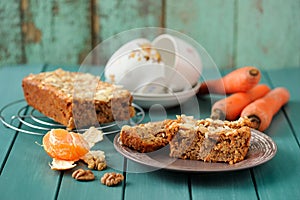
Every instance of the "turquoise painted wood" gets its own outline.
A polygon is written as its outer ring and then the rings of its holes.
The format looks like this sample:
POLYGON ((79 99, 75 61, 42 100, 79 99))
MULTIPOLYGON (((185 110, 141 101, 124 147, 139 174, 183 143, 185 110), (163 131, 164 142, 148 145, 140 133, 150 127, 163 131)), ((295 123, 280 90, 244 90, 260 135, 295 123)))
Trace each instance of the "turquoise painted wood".
POLYGON ((206 49, 219 68, 231 68, 234 64, 234 46, 236 34, 234 29, 235 19, 235 0, 222 1, 218 0, 207 1, 205 0, 180 1, 172 0, 168 0, 166 8, 166 27, 177 30, 186 34, 194 39, 202 46, 206 49))
MULTIPOLYGON (((270 70, 264 71, 261 83, 265 83, 273 87, 283 86, 288 88, 291 93, 291 100, 275 116, 271 125, 265 133, 274 139, 278 147, 278 151, 276 155, 271 161, 251 169, 222 173, 185 173, 151 169, 126 159, 116 152, 111 142, 115 135, 110 135, 94 148, 106 151, 109 167, 104 171, 95 171, 96 180, 91 182, 78 182, 71 178, 72 170, 62 172, 52 171, 48 165, 51 160, 41 147, 35 143, 41 143, 42 137, 19 133, 0 125, 0 191, 2 199, 115 199, 152 199, 156 198, 163 199, 258 199, 262 200, 277 199, 297 199, 300 194, 298 184, 300 177, 299 167, 300 163, 299 132, 299 97, 298 88, 299 70, 293 69, 286 70, 270 70), (107 171, 117 171, 126 175, 123 183, 115 187, 107 187, 101 184, 99 179, 107 171)), ((0 107, 23 96, 20 83, 21 79, 29 73, 35 73, 46 70, 53 70, 59 67, 73 71, 78 71, 78 66, 27 66, 9 66, 0 68, 0 107)), ((200 118, 209 117, 211 102, 216 96, 198 97, 199 106, 201 113, 200 118)), ((152 110, 146 112, 145 122, 152 120, 159 120, 166 117, 163 112, 152 110)), ((166 110, 167 116, 171 118, 182 112, 179 107, 166 110)), ((202 76, 214 78, 216 74, 206 71, 202 76)), ((85 167, 82 163, 77 167, 85 167)), ((222 74, 229 73, 226 69, 222 74)))
POLYGON ((145 173, 127 173, 126 180, 126 186, 125 199, 129 200, 132 199, 138 199, 145 200, 150 198, 153 199, 162 199, 163 197, 166 199, 174 199, 176 200, 189 199, 189 187, 188 182, 189 174, 183 174, 171 172, 167 172, 159 170, 160 171, 156 171, 145 173))
POLYGON ((163 27, 179 31, 186 34, 195 40, 207 50, 220 69, 233 68, 248 65, 255 65, 264 69, 285 68, 299 68, 300 64, 299 54, 300 50, 299 36, 300 32, 300 0, 275 1, 271 0, 255 0, 251 1, 237 0, 213 0, 209 1, 203 0, 180 1, 170 0, 145 1, 131 0, 126 1, 116 0, 93 0, 87 1, 83 0, 69 1, 61 0, 53 1, 16 0, 0 3, 0 66, 7 64, 42 64, 46 63, 72 65, 81 64, 91 50, 104 40, 121 32, 137 28, 150 27, 163 27))
MULTIPOLYGON (((122 199, 123 195, 123 189, 125 186, 125 182, 124 182, 116 187, 108 187, 100 183, 100 180, 104 173, 110 172, 114 172, 123 173, 124 163, 124 158, 115 150, 111 141, 109 137, 104 137, 104 140, 97 144, 93 149, 101 150, 105 152, 107 161, 108 168, 103 171, 93 171, 96 177, 94 181, 86 183, 87 182, 81 182, 75 181, 71 176, 73 170, 66 171, 61 181, 60 191, 58 195, 58 199, 89 199, 93 200, 101 199, 122 199)), ((75 169, 82 168, 87 169, 86 164, 80 163, 75 169)))
POLYGON ((258 199, 255 191, 255 187, 252 180, 251 176, 251 172, 249 170, 245 170, 237 172, 221 173, 201 174, 191 175, 191 189, 193 198, 198 199, 226 199, 230 200, 234 199, 238 200, 239 199, 258 199))
POLYGON ((298 113, 300 112, 300 103, 299 105, 300 96, 299 89, 300 81, 299 76, 300 78, 300 72, 290 69, 286 69, 283 74, 282 72, 281 74, 278 70, 272 70, 268 72, 269 77, 271 77, 272 83, 275 87, 287 87, 291 95, 290 100, 288 104, 284 106, 284 112, 287 116, 293 128, 293 130, 292 130, 295 134, 299 142, 300 140, 300 127, 299 120, 300 122, 300 117, 298 113))
POLYGON ((300 12, 298 11, 300 7, 300 1, 298 0, 279 1, 265 0, 246 1, 240 0, 237 6, 238 15, 237 16, 237 32, 236 63, 238 66, 245 65, 255 65, 263 69, 281 68, 279 66, 292 67, 299 67, 300 39, 300 12))
POLYGON ((22 40, 20 24, 19 12, 20 8, 19 1, 1 1, 0 4, 0 66, 7 64, 15 63, 20 63, 24 62, 23 58, 22 49, 22 40))
MULTIPOLYGON (((0 108, 4 107, 7 103, 16 101, 23 98, 23 93, 21 87, 21 79, 29 73, 33 72, 37 73, 41 71, 43 66, 35 66, 31 67, 27 66, 15 66, 11 68, 7 66, 0 69, 0 78, 3 82, 0 88, 1 97, 1 101, 0 108), (12 87, 16 89, 13 90, 9 90, 8 87, 12 87), (6 74, 10 74, 9 76, 6 74)), ((0 128, 0 157, 1 171, 5 163, 5 160, 8 154, 9 146, 13 145, 14 139, 16 135, 15 132, 1 125, 0 128)), ((10 115, 15 111, 12 109, 8 109, 8 111, 2 114, 10 115)), ((11 119, 4 118, 8 121, 11 119)))
POLYGON ((22 10, 24 16, 22 20, 22 26, 26 28, 23 32, 24 44, 24 54, 28 63, 47 63, 68 64, 81 63, 88 53, 92 46, 91 37, 90 6, 88 2, 84 0, 70 1, 36 1, 22 0, 25 5, 22 10))
POLYGON ((152 1, 148 0, 144 1, 137 0, 121 1, 102 0, 97 2, 97 11, 99 31, 98 39, 99 42, 121 32, 137 28, 150 27, 160 27, 162 23, 162 1, 152 1))
POLYGON ((3 170, 1 176, 0 184, 4 199, 54 199, 56 195, 57 184, 60 180, 60 172, 49 170, 49 165, 48 167, 49 160, 47 155, 41 146, 37 145, 36 142, 41 143, 41 136, 36 136, 25 134, 17 134, 16 141, 15 139, 14 145, 6 162, 3 170), (29 190, 29 188, 36 190, 35 192, 29 190))
MULTIPOLYGON (((40 144, 40 138, 25 134, 20 135, 11 129, 4 127, 1 123, 0 130, 0 166, 1 178, 0 183, 1 193, 3 194, 2 198, 7 199, 14 199, 13 194, 17 194, 19 199, 27 199, 34 198, 45 199, 45 195, 54 190, 57 182, 54 177, 45 178, 49 184, 50 188, 38 180, 42 178, 45 182, 44 178, 37 176, 40 174, 54 173, 50 171, 46 171, 38 166, 33 165, 34 161, 39 162, 36 160, 44 160, 45 162, 39 164, 47 166, 47 163, 45 159, 45 155, 43 155, 42 148, 35 143, 37 140, 40 144), (30 187, 35 188, 41 192, 32 193, 27 190, 30 187), (24 187, 18 186, 20 182, 24 187), (15 176, 14 179, 10 177, 15 176), (15 148, 12 147, 16 144, 15 148), (7 183, 11 181, 11 184, 7 183), (52 181, 53 185, 50 185, 52 181)), ((42 64, 39 66, 15 66, 12 68, 7 66, 0 69, 0 77, 3 81, 0 88, 1 96, 1 108, 6 104, 23 98, 23 94, 21 86, 21 79, 30 73, 39 73, 43 68, 42 64)), ((15 110, 10 109, 6 115, 11 116, 12 113, 15 113, 15 110)), ((11 120, 6 118, 7 122, 11 120)))
POLYGON ((283 113, 279 112, 273 120, 272 124, 266 132, 276 143, 278 147, 278 151, 275 157, 269 162, 261 166, 254 168, 254 173, 256 182, 258 189, 258 193, 261 199, 282 199, 286 198, 291 199, 298 198, 300 194, 299 188, 297 184, 299 180, 300 172, 298 171, 300 162, 298 158, 294 157, 300 153, 299 146, 283 113), (284 184, 288 182, 295 183, 290 185, 284 184))
MULTIPOLYGON (((298 82, 298 78, 295 76, 291 76, 288 79, 288 74, 281 70, 274 73, 273 71, 267 71, 263 73, 261 83, 267 84, 272 88, 280 86, 285 86, 291 93, 291 99, 274 117, 270 126, 265 132, 268 135, 274 140, 277 145, 278 149, 276 156, 271 161, 264 164, 253 169, 254 179, 258 189, 257 190, 259 198, 264 199, 277 199, 294 198, 300 196, 297 184, 287 185, 285 181, 292 182, 296 182, 300 179, 296 177, 300 175, 298 170, 293 171, 297 165, 299 166, 298 159, 293 159, 293 154, 298 154, 300 150, 299 147, 299 143, 295 139, 295 137, 292 131, 293 126, 290 126, 289 121, 284 113, 285 108, 293 104, 292 101, 298 94, 291 91, 296 87, 292 84, 298 82), (278 77, 281 77, 289 82, 288 84, 284 85, 278 84, 278 77), (273 83, 277 81, 277 85, 273 83)), ((299 109, 295 109, 292 113, 300 111, 299 109)), ((293 70, 296 75, 299 70, 293 70)))

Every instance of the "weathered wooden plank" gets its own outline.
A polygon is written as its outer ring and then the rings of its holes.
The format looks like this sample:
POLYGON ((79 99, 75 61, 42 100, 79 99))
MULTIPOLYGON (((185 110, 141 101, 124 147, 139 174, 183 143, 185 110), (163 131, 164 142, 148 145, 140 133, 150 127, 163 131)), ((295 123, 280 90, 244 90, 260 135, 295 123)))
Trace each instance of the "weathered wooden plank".
POLYGON ((256 182, 260 199, 295 199, 299 198, 300 193, 298 185, 300 174, 299 170, 294 170, 300 165, 300 161, 299 156, 294 155, 299 155, 300 151, 297 143, 285 116, 281 110, 273 119, 271 126, 264 132, 267 134, 274 140, 277 145, 278 149, 276 156, 272 160, 268 162, 263 165, 254 168, 254 175, 256 182))
POLYGON ((69 64, 68 65, 81 63, 91 49, 90 18, 90 3, 84 0, 68 1, 59 0, 57 1, 36 1, 22 0, 23 4, 22 11, 24 16, 22 24, 22 28, 24 37, 24 43, 27 63, 69 64))
POLYGON ((23 39, 22 43, 23 43, 25 53, 24 57, 25 57, 27 63, 44 63, 46 57, 51 56, 51 52, 46 53, 47 49, 51 43, 49 43, 52 32, 51 29, 51 1, 38 1, 22 0, 21 3, 20 15, 22 16, 22 20, 20 25, 21 27, 23 39))
POLYGON ((108 187, 100 182, 101 177, 108 172, 112 172, 123 173, 123 157, 115 150, 113 145, 109 137, 104 137, 104 140, 100 142, 93 147, 94 150, 101 150, 105 152, 107 164, 108 167, 102 171, 92 170, 95 176, 95 180, 87 183, 74 180, 71 176, 73 171, 79 168, 87 169, 86 164, 80 163, 75 169, 69 170, 65 172, 60 186, 59 191, 58 199, 82 199, 86 198, 91 199, 99 199, 100 196, 102 200, 103 199, 122 199, 123 193, 123 189, 125 181, 118 185, 113 187, 108 187))
MULTIPOLYGON (((36 186, 34 180, 38 178, 38 174, 45 174, 36 168, 39 166, 33 166, 31 162, 39 157, 41 147, 35 144, 35 141, 39 141, 37 137, 28 135, 24 135, 24 140, 21 141, 17 139, 19 135, 14 130, 4 127, 2 123, 0 126, 0 170, 1 174, 0 183, 0 189, 3 199, 12 199, 16 195, 21 199, 30 198, 32 193, 28 193, 29 185, 33 184, 36 188, 40 189, 46 187, 41 184, 36 186), (19 152, 15 153, 15 147, 19 148, 19 152), (26 169, 32 170, 31 173, 27 173, 26 169), (17 186, 21 182, 23 182, 22 187, 17 186)), ((0 69, 0 79, 6 84, 1 84, 0 89, 1 96, 0 103, 1 108, 7 104, 23 98, 23 94, 21 84, 22 78, 31 73, 36 73, 42 70, 43 66, 39 66, 5 66, 0 69)), ((3 116, 7 122, 10 122, 10 116, 16 115, 19 107, 14 105, 5 110, 3 116)), ((41 200, 44 196, 39 196, 41 200)), ((43 195, 41 193, 34 195, 43 195)), ((43 164, 47 166, 47 162, 43 164)))
MULTIPOLYGON (((0 79, 7 84, 1 84, 0 87, 1 98, 0 99, 0 108, 2 108, 8 104, 16 101, 23 98, 23 94, 21 84, 22 79, 27 75, 32 72, 38 72, 42 70, 42 66, 30 66, 32 67, 26 66, 3 66, 0 70, 0 79), (8 90, 8 86, 13 89, 8 90)), ((1 123, 0 126, 0 163, 2 164, 7 152, 9 151, 9 146, 13 139, 15 131, 13 131, 7 128, 1 123)), ((2 116, 6 122, 10 122, 10 116, 16 113, 15 107, 11 106, 4 110, 2 116)))
POLYGON ((300 70, 289 68, 291 69, 277 70, 271 70, 267 73, 269 76, 274 87, 285 87, 289 90, 291 97, 290 95, 290 100, 283 108, 292 126, 297 138, 299 142, 300 140, 300 123, 299 125, 300 117, 300 95, 299 91, 300 79, 299 80, 300 74, 300 70))
POLYGON ((95 20, 95 23, 99 23, 99 30, 97 42, 102 41, 118 33, 136 28, 153 27, 158 27, 161 25, 162 11, 162 5, 161 1, 152 1, 148 0, 144 1, 135 0, 123 1, 119 1, 102 0, 97 2, 97 8, 98 20, 95 20))
POLYGON ((234 47, 235 33, 234 29, 235 15, 235 5, 234 0, 225 1, 217 0, 208 1, 204 0, 181 1, 169 0, 166 3, 166 27, 172 29, 179 31, 186 34, 194 39, 208 51, 212 58, 220 68, 230 68, 234 67, 234 47))
MULTIPOLYGON (((300 172, 294 170, 295 166, 299 166, 300 160, 293 155, 299 154, 300 150, 297 142, 286 117, 281 109, 274 117, 269 127, 265 132, 268 135, 272 138, 277 145, 277 153, 273 159, 266 163, 262 165, 258 166, 253 169, 254 180, 257 188, 257 192, 260 199, 294 199, 299 197, 299 192, 297 185, 297 183, 300 177, 300 172)), ((277 85, 273 83, 273 77, 274 73, 270 74, 268 70, 267 73, 263 73, 262 80, 261 82, 268 84, 272 88, 281 85, 279 84, 277 85)), ((278 71, 278 76, 284 74, 286 70, 278 71)), ((294 81, 290 81, 286 86, 290 85, 294 81)), ((291 80, 286 77, 287 81, 291 80)), ((276 80, 276 76, 275 75, 274 80, 276 80)))
POLYGON ((220 198, 225 200, 226 199, 230 200, 235 199, 257 199, 254 186, 251 177, 249 170, 245 170, 241 171, 220 173, 216 173, 198 174, 191 176, 191 183, 192 189, 191 187, 192 195, 193 199, 206 199, 204 198, 213 199, 218 199, 220 198))
POLYGON ((164 170, 156 170, 145 167, 128 160, 129 171, 126 175, 126 182, 125 199, 129 199, 128 200, 137 198, 142 200, 151 199, 179 199, 177 200, 185 199, 189 199, 189 192, 188 175, 183 173, 166 171, 164 170), (136 167, 136 171, 132 170, 136 167), (152 171, 146 171, 150 169, 152 171))
POLYGON ((261 67, 264 69, 293 67, 299 67, 299 61, 300 43, 299 39, 300 31, 300 1, 296 0, 282 1, 277 1, 267 0, 265 1, 259 0, 253 1, 238 1, 237 34, 237 65, 256 65, 261 67))
POLYGON ((54 199, 56 194, 57 184, 59 180, 60 173, 56 171, 51 170, 48 165, 49 161, 48 156, 44 151, 42 147, 36 144, 35 142, 41 143, 42 136, 36 136, 27 134, 19 133, 2 172, 0 181, 1 191, 4 199, 26 199, 42 199, 49 198, 54 199))
POLYGON ((23 61, 22 42, 21 32, 20 25, 20 15, 19 11, 20 9, 18 0, 11 1, 1 1, 0 4, 0 60, 0 66, 7 64, 14 64, 19 63, 23 61))
MULTIPOLYGON (((126 180, 123 184, 113 188, 108 188, 98 182, 104 172, 96 172, 97 180, 88 183, 76 182, 70 176, 72 171, 68 171, 63 174, 50 170, 48 166, 50 159, 43 150, 36 142, 41 143, 41 137, 24 134, 17 134, 16 139, 3 169, 1 169, 0 190, 3 199, 79 199, 83 197, 91 199, 103 198, 122 199, 123 195, 125 199, 134 199, 138 193, 139 199, 149 199, 165 197, 172 199, 193 199, 210 198, 239 199, 256 199, 256 193, 259 199, 295 199, 299 197, 300 193, 298 185, 300 174, 294 167, 300 165, 299 157, 294 155, 299 154, 299 145, 295 139, 294 131, 298 134, 299 127, 297 114, 299 108, 298 104, 300 97, 297 88, 299 80, 299 73, 294 69, 267 72, 267 77, 263 76, 262 82, 274 87, 283 86, 287 87, 291 93, 291 101, 275 116, 271 125, 265 132, 274 139, 278 146, 277 155, 270 161, 253 169, 226 173, 192 174, 178 173, 161 170, 144 173, 126 173, 126 180), (253 176, 255 183, 251 182, 253 176), (293 125, 293 131, 289 126, 293 125), (257 188, 257 194, 253 188, 257 188), (288 122, 286 116, 291 120, 288 122)), ((8 84, 0 86, 0 93, 4 94, 0 100, 0 105, 22 96, 20 85, 21 79, 30 72, 38 72, 42 67, 26 66, 0 68, 0 78, 8 84), (14 88, 14 92, 8 90, 6 86, 14 88)), ((115 152, 111 143, 104 144, 97 147, 107 152, 107 157, 112 164, 107 171, 117 171, 123 164, 122 156, 115 152)), ((8 133, 15 133, 0 125, 0 153, 8 150, 9 146, 7 142, 12 140, 8 133)), ((200 107, 205 107, 203 115, 210 113, 205 99, 201 99, 200 107)), ((143 168, 135 163, 128 161, 129 170, 135 169, 142 170, 143 168)), ((46 70, 52 70, 58 67, 68 68, 75 71, 79 68, 64 66, 49 66, 46 70)), ((174 108, 167 111, 170 116, 180 113, 180 109, 174 108)), ((153 119, 159 118, 159 115, 151 115, 153 119)), ((214 77, 214 74, 207 74, 206 77, 214 77)), ((150 120, 150 116, 146 116, 146 121, 150 120)))

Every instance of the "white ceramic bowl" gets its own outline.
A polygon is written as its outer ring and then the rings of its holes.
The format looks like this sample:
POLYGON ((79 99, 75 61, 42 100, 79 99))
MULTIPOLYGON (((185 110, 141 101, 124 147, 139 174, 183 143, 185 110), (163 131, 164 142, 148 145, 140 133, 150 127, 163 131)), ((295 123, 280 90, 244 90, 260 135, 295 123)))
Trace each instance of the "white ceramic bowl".
POLYGON ((176 37, 169 34, 162 34, 157 37, 153 40, 152 44, 159 52, 165 64, 171 67, 166 68, 165 75, 166 79, 169 84, 170 88, 171 88, 175 91, 179 91, 192 86, 198 82, 201 75, 202 67, 202 62, 199 54, 197 50, 190 44, 186 42, 181 39, 176 37), (183 84, 184 82, 188 82, 188 84, 183 84))
POLYGON ((155 38, 152 45, 149 40, 142 38, 135 39, 125 44, 116 51, 109 60, 105 68, 105 75, 106 81, 117 84, 122 85, 127 89, 133 92, 139 91, 145 93, 164 93, 168 91, 178 92, 190 89, 199 81, 202 67, 200 56, 194 47, 186 42, 178 38, 168 34, 164 34, 155 38), (155 81, 160 79, 161 87, 156 86, 154 90, 152 90, 151 82, 155 81), (147 44, 146 48, 144 48, 146 43, 147 44), (145 58, 145 52, 147 56, 145 58))

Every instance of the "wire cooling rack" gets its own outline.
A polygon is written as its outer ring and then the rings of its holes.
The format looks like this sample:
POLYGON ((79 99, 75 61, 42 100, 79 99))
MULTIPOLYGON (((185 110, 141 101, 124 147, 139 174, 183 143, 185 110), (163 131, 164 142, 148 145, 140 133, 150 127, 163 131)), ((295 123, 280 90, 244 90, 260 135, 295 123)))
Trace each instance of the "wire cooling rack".
MULTIPOLYGON (((6 127, 14 130, 20 132, 35 135, 43 135, 47 132, 52 129, 59 128, 66 128, 65 126, 60 124, 45 116, 27 104, 25 100, 21 98, 21 100, 14 101, 4 106, 0 110, 0 120, 6 127)), ((134 117, 127 121, 120 121, 103 124, 101 124, 96 128, 103 131, 104 134, 110 134, 119 132, 122 125, 135 125, 141 123, 145 116, 145 111, 139 106, 133 103, 136 113, 134 117)), ((82 132, 87 129, 77 129, 73 132, 82 132)))

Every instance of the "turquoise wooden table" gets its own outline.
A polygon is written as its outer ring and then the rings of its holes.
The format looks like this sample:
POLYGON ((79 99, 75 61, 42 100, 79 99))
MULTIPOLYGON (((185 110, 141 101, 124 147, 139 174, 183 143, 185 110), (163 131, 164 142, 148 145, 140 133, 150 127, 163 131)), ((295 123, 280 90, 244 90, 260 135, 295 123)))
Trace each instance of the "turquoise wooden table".
MULTIPOLYGON (((12 129, 0 124, 0 198, 5 200, 16 199, 64 199, 129 199, 181 199, 258 199, 263 200, 272 199, 300 199, 300 150, 299 146, 300 136, 300 95, 299 91, 300 81, 300 68, 268 71, 263 71, 263 76, 261 82, 266 83, 271 87, 284 86, 291 92, 291 99, 278 113, 274 118, 272 124, 264 133, 272 138, 277 145, 278 151, 274 158, 264 164, 251 168, 237 171, 204 173, 191 173, 171 171, 162 169, 152 170, 123 157, 115 150, 112 142, 114 134, 109 135, 96 147, 106 152, 108 167, 105 171, 95 171, 96 179, 91 182, 79 182, 70 177, 73 170, 61 171, 52 171, 48 165, 51 160, 40 145, 42 141, 42 136, 23 133, 12 129), (123 173, 125 179, 120 185, 113 187, 108 187, 100 183, 100 179, 103 174, 112 171, 123 173)), ((0 108, 23 98, 21 83, 22 78, 30 73, 53 70, 58 67, 45 65, 23 66, 5 66, 0 69, 0 108)), ((201 118, 209 117, 210 103, 206 98, 198 98, 201 118)), ((18 113, 14 106, 5 109, 5 117, 18 113)), ((165 111, 170 117, 180 113, 180 109, 176 107, 165 111)), ((15 126, 20 129, 32 130, 18 122, 15 126)), ((149 121, 151 116, 147 110, 143 122, 149 121)), ((13 124, 15 119, 4 119, 13 124)), ((76 167, 85 167, 83 163, 76 167)))

